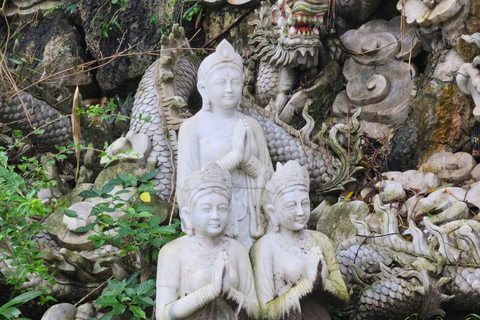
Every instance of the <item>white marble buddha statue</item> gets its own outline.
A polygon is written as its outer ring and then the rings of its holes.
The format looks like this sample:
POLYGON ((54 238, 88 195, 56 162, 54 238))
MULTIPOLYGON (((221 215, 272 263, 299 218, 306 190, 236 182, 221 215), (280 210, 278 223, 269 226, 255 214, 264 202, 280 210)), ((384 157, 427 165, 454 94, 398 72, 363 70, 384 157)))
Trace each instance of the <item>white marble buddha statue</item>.
POLYGON ((180 195, 182 199, 181 218, 187 235, 170 242, 161 249, 158 257, 156 307, 156 319, 256 319, 259 313, 250 260, 247 251, 241 243, 226 236, 226 229, 231 211, 232 181, 229 173, 225 171, 215 162, 205 166, 202 170, 194 172, 184 183, 180 195))
MULTIPOLYGON (((215 162, 231 173, 233 183, 232 200, 232 214, 228 226, 228 234, 243 243, 248 251, 255 239, 264 234, 264 220, 260 209, 261 191, 273 171, 272 165, 263 131, 259 123, 252 118, 243 114, 239 110, 243 90, 242 75, 242 59, 225 39, 218 46, 215 52, 207 57, 201 64, 198 71, 198 81, 197 86, 203 101, 202 109, 194 116, 183 123, 180 129, 178 148, 177 191, 184 185, 184 181, 188 176, 208 163, 215 162)), ((180 199, 179 206, 183 205, 180 199)))
POLYGON ((257 294, 262 317, 266 319, 318 319, 329 320, 328 303, 348 304, 349 295, 341 275, 336 257, 333 242, 322 233, 305 229, 310 216, 309 185, 309 178, 307 170, 295 161, 289 161, 285 165, 277 164, 277 170, 267 184, 264 196, 264 206, 269 218, 269 231, 253 245, 250 254, 253 266, 257 294))

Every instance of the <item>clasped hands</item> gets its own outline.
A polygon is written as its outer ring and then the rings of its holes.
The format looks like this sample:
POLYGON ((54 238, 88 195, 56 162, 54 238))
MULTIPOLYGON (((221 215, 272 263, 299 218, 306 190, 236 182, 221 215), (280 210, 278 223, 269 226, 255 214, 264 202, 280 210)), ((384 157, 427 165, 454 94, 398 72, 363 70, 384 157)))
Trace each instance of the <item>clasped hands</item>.
POLYGON ((252 130, 245 119, 240 119, 237 123, 233 133, 233 143, 232 154, 234 159, 239 166, 243 165, 250 160, 252 156, 258 158, 258 148, 255 143, 249 143, 253 134, 252 130))
POLYGON ((312 285, 312 292, 317 290, 319 288, 325 289, 325 284, 328 273, 328 268, 325 261, 323 254, 321 250, 317 245, 311 249, 307 256, 306 271, 306 278, 312 285))

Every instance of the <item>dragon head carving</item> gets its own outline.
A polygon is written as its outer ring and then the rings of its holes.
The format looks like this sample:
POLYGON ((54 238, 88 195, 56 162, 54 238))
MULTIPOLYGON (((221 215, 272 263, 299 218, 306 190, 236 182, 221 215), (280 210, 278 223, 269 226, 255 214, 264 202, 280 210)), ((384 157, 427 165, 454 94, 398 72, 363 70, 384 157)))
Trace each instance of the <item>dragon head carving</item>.
POLYGON ((251 44, 254 49, 255 58, 279 67, 286 66, 309 68, 314 67, 318 64, 319 51, 322 46, 319 37, 323 30, 324 21, 324 17, 328 10, 329 6, 329 0, 280 0, 275 4, 270 4, 266 2, 262 2, 262 6, 258 12, 259 20, 254 21, 255 30, 251 37, 251 44))

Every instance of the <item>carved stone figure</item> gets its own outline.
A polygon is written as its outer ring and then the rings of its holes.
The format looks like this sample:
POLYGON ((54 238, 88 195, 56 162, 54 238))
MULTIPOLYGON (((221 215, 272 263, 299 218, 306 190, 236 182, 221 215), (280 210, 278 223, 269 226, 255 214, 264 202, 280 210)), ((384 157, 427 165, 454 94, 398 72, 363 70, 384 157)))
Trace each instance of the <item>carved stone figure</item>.
MULTIPOLYGON (((252 245, 254 238, 258 238, 264 233, 263 226, 263 220, 260 210, 260 195, 266 181, 273 171, 267 145, 262 128, 258 122, 252 118, 243 114, 237 110, 242 96, 242 58, 236 53, 231 45, 226 40, 220 43, 215 53, 206 58, 200 66, 198 73, 198 88, 203 100, 202 109, 194 116, 183 123, 179 133, 177 190, 182 187, 186 178, 193 172, 211 162, 216 162, 224 169, 232 173, 233 187, 232 197, 233 203, 231 220, 229 224, 229 234, 234 236, 248 248, 252 245)), ((179 205, 184 206, 183 200, 179 198, 179 205)))
POLYGON ((280 163, 270 181, 266 184, 265 201, 264 205, 270 219, 268 233, 254 244, 250 253, 253 265, 256 286, 262 317, 270 319, 330 319, 327 307, 327 302, 348 303, 349 295, 341 275, 332 241, 320 232, 305 229, 310 216, 309 179, 307 170, 294 161, 289 161, 283 167, 280 163))
POLYGON ((231 214, 232 180, 228 172, 221 169, 219 165, 211 163, 201 170, 196 172, 185 182, 181 191, 185 206, 181 210, 181 217, 186 229, 186 235, 168 244, 161 249, 158 259, 157 284, 157 302, 156 319, 236 319, 236 316, 246 316, 254 318, 258 317, 258 308, 250 262, 247 252, 241 243, 226 236, 225 232, 227 227, 229 214, 231 214))

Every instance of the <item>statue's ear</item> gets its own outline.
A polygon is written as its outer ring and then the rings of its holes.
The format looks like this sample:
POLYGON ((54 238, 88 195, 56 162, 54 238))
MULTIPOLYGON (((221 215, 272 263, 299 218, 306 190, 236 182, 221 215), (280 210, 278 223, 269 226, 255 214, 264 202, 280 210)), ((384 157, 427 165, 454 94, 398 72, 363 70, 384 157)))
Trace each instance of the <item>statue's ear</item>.
POLYGON ((193 226, 188 208, 187 207, 183 207, 180 211, 180 216, 182 223, 182 231, 183 231, 188 235, 193 235, 193 226))
POLYGON ((204 81, 199 81, 197 84, 197 88, 202 97, 204 97, 205 93, 205 85, 204 81))
POLYGON ((277 214, 273 205, 272 204, 268 204, 265 208, 269 218, 270 222, 269 221, 271 228, 268 229, 270 229, 274 231, 274 232, 278 232, 279 230, 279 223, 278 219, 276 215, 277 214))

